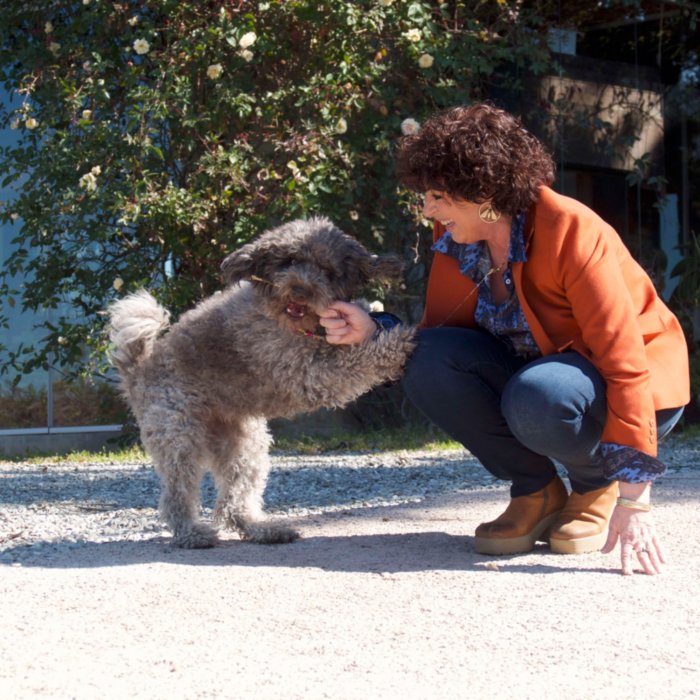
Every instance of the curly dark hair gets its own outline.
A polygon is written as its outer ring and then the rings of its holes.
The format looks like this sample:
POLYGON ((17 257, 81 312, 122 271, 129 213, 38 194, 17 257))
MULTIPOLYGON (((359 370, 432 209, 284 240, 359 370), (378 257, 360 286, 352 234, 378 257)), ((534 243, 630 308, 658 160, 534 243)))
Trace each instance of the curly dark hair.
POLYGON ((539 188, 554 181, 555 163, 540 141, 523 127, 519 119, 489 103, 455 107, 435 115, 425 122, 417 133, 401 137, 396 158, 396 172, 403 185, 415 191, 439 190, 459 199, 475 202, 492 201, 495 208, 507 214, 514 215, 526 209, 537 200, 539 188))

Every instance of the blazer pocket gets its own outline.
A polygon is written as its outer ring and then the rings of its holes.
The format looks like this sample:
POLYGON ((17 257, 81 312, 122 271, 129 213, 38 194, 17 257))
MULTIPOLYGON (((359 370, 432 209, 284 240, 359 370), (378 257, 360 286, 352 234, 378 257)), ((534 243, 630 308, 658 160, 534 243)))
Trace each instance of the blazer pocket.
POLYGON ((664 332, 668 329, 668 325, 659 313, 658 311, 652 311, 641 314, 637 319, 637 323, 644 340, 648 341, 664 332))

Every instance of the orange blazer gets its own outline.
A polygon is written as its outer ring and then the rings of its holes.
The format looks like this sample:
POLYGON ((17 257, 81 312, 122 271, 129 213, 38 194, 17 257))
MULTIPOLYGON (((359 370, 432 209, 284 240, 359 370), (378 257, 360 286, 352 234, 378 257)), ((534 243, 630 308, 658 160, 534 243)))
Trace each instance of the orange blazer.
MULTIPOLYGON (((684 334, 677 319, 659 297, 649 277, 631 255, 614 229, 587 207, 546 187, 542 187, 538 201, 527 212, 524 232, 527 261, 511 263, 516 292, 535 341, 544 356, 573 349, 588 359, 606 380, 608 413, 601 440, 634 447, 653 456, 657 454, 655 410, 685 406, 690 398, 688 352, 684 334)), ((477 293, 463 303, 475 284, 460 272, 455 259, 436 251, 429 276, 423 327, 450 326, 473 327, 477 293)), ((437 222, 433 233, 435 241, 445 230, 437 222)))

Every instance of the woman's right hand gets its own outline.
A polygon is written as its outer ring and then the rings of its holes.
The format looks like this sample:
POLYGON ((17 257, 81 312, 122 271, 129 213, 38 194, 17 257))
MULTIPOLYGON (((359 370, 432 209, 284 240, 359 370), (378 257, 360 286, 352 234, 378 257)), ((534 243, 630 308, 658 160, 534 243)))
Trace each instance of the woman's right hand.
POLYGON ((320 324, 325 330, 326 341, 331 344, 359 344, 369 339, 378 327, 369 314, 356 304, 338 301, 332 304, 325 310, 319 314, 320 324))

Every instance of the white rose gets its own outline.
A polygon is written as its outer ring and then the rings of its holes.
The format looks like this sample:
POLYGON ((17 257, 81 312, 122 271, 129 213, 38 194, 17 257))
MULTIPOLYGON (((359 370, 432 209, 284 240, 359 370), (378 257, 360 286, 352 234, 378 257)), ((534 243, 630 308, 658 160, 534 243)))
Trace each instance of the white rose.
POLYGON ((60 50, 61 46, 59 43, 55 42, 51 42, 49 45, 49 49, 52 53, 56 54, 60 50))
POLYGON ((207 69, 207 76, 211 79, 217 79, 223 73, 223 69, 222 64, 218 63, 216 64, 211 64, 207 69))
POLYGON ((133 48, 136 53, 140 55, 148 54, 150 50, 150 45, 148 41, 144 39, 136 39, 133 43, 133 48))
POLYGON ((254 55, 252 51, 246 49, 246 50, 239 51, 241 56, 246 62, 250 62, 253 59, 254 55))
POLYGON ((113 285, 112 285, 116 292, 117 291, 118 291, 123 287, 124 283, 123 279, 119 277, 118 277, 113 281, 113 285))
POLYGON ((88 109, 84 109, 86 110, 83 110, 81 115, 83 119, 88 120, 92 119, 92 110, 88 109))
POLYGON ((337 122, 335 126, 335 130, 337 134, 342 134, 346 133, 348 128, 347 121, 341 117, 337 122))
POLYGON ((128 24, 133 27, 134 26, 138 24, 140 20, 138 15, 134 16, 128 20, 128 24))
POLYGON ((257 35, 253 32, 248 32, 241 37, 239 41, 239 47, 242 49, 246 49, 253 45, 257 39, 257 35))
POLYGON ((402 121, 400 126, 401 132, 405 135, 412 135, 417 133, 420 129, 420 125, 415 119, 411 118, 407 118, 402 121))
POLYGON ((92 172, 84 174, 79 180, 80 187, 81 187, 89 192, 94 192, 97 188, 97 183, 96 176, 92 172))
POLYGON ((51 22, 47 21, 45 24, 44 29, 45 33, 49 34, 53 32, 53 26, 51 22))
POLYGON ((25 122, 25 127, 30 130, 32 130, 38 127, 38 122, 35 118, 31 117, 29 117, 25 122))
POLYGON ((414 43, 421 40, 421 33, 419 29, 413 28, 404 33, 403 36, 409 41, 414 43))
POLYGON ((430 68, 434 62, 434 58, 429 54, 425 53, 420 56, 418 60, 419 67, 425 69, 430 68))

